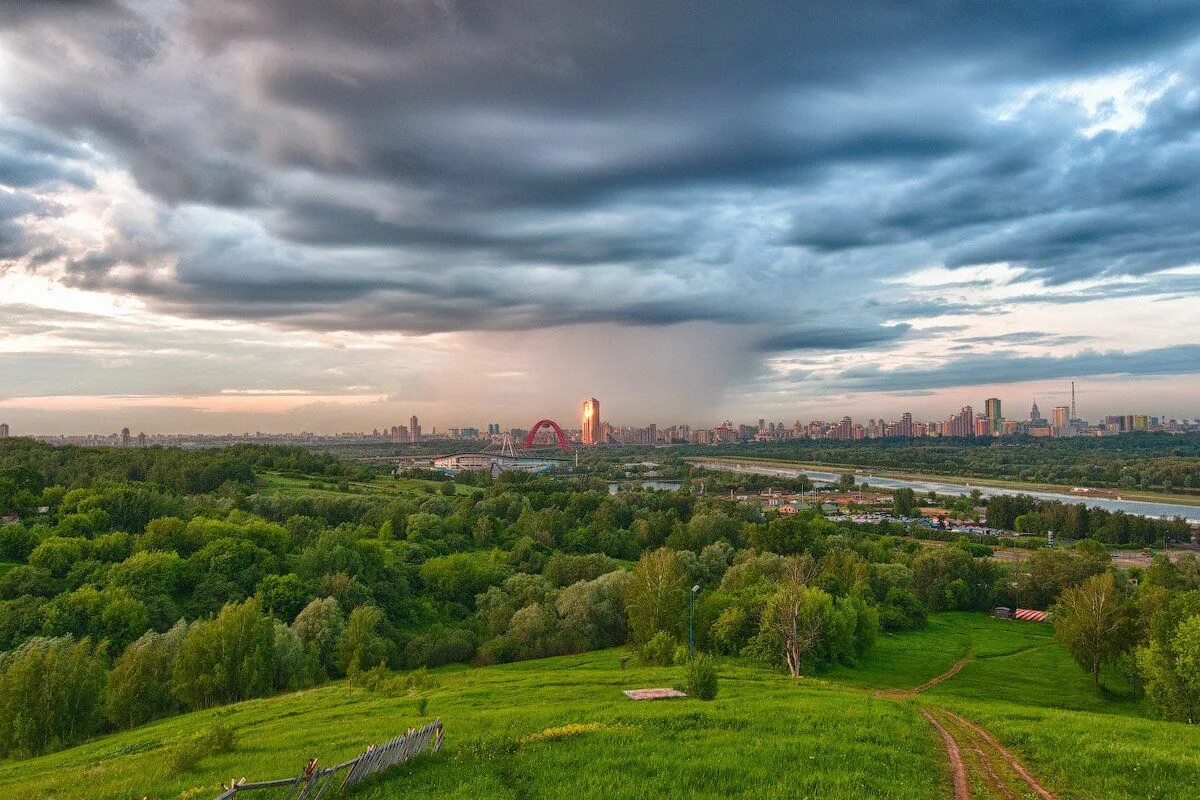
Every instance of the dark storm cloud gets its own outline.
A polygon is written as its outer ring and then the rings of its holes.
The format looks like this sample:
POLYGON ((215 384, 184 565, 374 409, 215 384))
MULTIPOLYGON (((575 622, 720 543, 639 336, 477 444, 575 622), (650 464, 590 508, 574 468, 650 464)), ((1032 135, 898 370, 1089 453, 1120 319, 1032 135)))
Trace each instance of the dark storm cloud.
POLYGON ((1150 376, 1192 374, 1200 370, 1200 345, 1188 344, 1147 350, 1126 352, 1085 350, 1077 354, 1060 357, 1026 357, 1007 352, 971 355, 952 359, 937 367, 926 369, 887 370, 876 366, 856 367, 844 371, 836 381, 837 385, 848 390, 867 391, 900 391, 1008 383, 1023 381, 1106 375, 1150 376))
MULTIPOLYGON (((126 7, 120 3, 18 4, 0 16, 16 77, 0 88, 3 107, 29 122, 23 140, 0 137, 0 181, 21 187, 58 179, 88 189, 91 179, 75 162, 128 170, 156 207, 115 220, 104 242, 74 249, 52 236, 32 245, 0 208, 0 247, 33 263, 63 253, 69 284, 139 295, 172 312, 199 317, 273 321, 316 330, 511 330, 591 322, 658 326, 706 320, 771 330, 752 346, 757 353, 870 348, 902 340, 921 317, 1003 313, 993 302, 906 296, 887 279, 926 266, 1012 262, 1047 286, 1100 276, 1149 275, 1143 283, 1011 300, 1062 304, 1130 292, 1193 292, 1195 282, 1153 273, 1199 260, 1200 106, 1196 99, 1200 6, 1195 3, 666 3, 439 0, 165 0, 126 7), (1096 120, 1044 87, 1138 70, 1144 119, 1121 130, 1088 131, 1096 120)), ((1083 338, 1018 333, 993 341, 1062 347, 1083 338)))
POLYGON ((859 327, 836 329, 826 327, 792 330, 771 335, 758 341, 755 348, 760 352, 769 353, 775 352, 803 350, 839 350, 858 349, 895 341, 904 337, 913 329, 907 322, 891 326, 859 327))
POLYGON ((403 222, 384 219, 371 210, 319 201, 303 201, 288 205, 289 213, 272 230, 290 241, 314 245, 407 247, 444 252, 485 252, 519 263, 526 262, 577 265, 630 262, 640 260, 651 262, 683 256, 688 252, 676 225, 666 229, 601 234, 576 231, 562 234, 536 233, 523 235, 512 232, 493 232, 480 225, 459 224, 454 227, 436 219, 403 222))

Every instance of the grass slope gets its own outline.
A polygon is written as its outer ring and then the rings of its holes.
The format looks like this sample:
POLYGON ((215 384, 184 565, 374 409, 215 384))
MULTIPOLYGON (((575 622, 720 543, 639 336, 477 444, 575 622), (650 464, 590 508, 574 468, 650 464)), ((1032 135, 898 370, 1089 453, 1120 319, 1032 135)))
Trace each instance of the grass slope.
MULTIPOLYGON (((585 797, 944 798, 950 795, 947 763, 938 736, 920 714, 922 707, 948 708, 986 727, 1064 800, 1195 797, 1200 774, 1200 728, 1148 719, 1139 704, 1118 694, 1097 694, 1044 626, 992 620, 978 614, 934 615, 926 631, 885 637, 862 667, 797 681, 755 666, 725 664, 718 700, 634 703, 621 696, 621 689, 672 685, 676 670, 635 666, 620 649, 483 669, 451 668, 433 671, 426 716, 440 715, 446 726, 446 751, 398 770, 353 794, 361 798, 580 798, 585 797), (946 670, 969 653, 970 661, 958 675, 914 697, 897 701, 876 696, 877 689, 915 687, 946 670), (591 725, 591 730, 513 745, 524 737, 570 724, 591 725)), ((38 759, 0 762, 0 795, 51 798, 176 798, 193 788, 197 799, 214 796, 217 782, 232 775, 261 779, 293 775, 313 754, 332 764, 421 721, 413 697, 347 690, 342 684, 165 720, 38 759), (166 758, 175 742, 220 720, 236 726, 241 739, 235 752, 207 758, 192 773, 169 775, 166 758)))

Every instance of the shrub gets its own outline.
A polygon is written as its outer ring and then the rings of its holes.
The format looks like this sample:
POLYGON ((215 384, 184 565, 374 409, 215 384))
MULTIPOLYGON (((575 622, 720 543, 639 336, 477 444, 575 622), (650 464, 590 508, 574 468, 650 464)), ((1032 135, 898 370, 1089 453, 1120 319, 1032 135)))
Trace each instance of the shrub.
POLYGON ((413 690, 418 690, 432 687, 436 685, 435 681, 430 677, 427 667, 422 666, 408 673, 405 679, 406 688, 413 690))
POLYGON ((197 738, 189 738, 179 743, 171 750, 168 760, 168 770, 170 774, 175 775, 194 770, 206 754, 202 743, 197 738))
POLYGON ((639 654, 642 660, 648 664, 663 666, 668 666, 672 664, 674 659, 674 653, 677 643, 674 637, 664 631, 659 631, 640 649, 639 654))
POLYGON ((425 717, 428 709, 428 697, 421 696, 416 699, 416 712, 419 717, 425 717))
POLYGON ((718 695, 718 677, 716 661, 712 657, 705 654, 696 654, 683 668, 683 678, 680 690, 692 697, 700 700, 711 701, 718 695))
POLYGON ((180 741, 171 751, 168 762, 168 768, 171 774, 176 775, 194 770, 205 757, 231 752, 236 748, 237 738, 236 731, 233 727, 223 723, 219 723, 211 728, 196 735, 180 741))
POLYGON ((396 683, 390 679, 390 673, 385 662, 381 662, 372 668, 359 671, 351 676, 351 681, 356 683, 359 687, 372 692, 389 689, 396 683))
POLYGON ((212 753, 217 754, 231 752, 237 747, 237 736, 236 729, 225 723, 218 723, 202 735, 212 753))

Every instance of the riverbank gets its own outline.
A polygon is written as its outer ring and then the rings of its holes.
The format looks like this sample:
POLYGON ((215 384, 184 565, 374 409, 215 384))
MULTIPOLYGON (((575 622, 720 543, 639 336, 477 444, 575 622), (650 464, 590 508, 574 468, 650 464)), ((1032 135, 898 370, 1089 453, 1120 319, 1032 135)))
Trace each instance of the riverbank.
POLYGON ((1015 493, 1053 493, 1073 497, 1079 501, 1090 499, 1118 499, 1125 501, 1150 502, 1200 507, 1200 497, 1192 495, 1117 490, 1088 487, 1089 492, 1072 493, 1073 486, 1059 484, 1037 483, 947 475, 935 473, 916 473, 879 469, 869 466, 839 463, 792 461, 746 457, 685 457, 686 462, 720 463, 754 465, 786 469, 852 472, 869 480, 869 476, 899 480, 922 481, 934 481, 972 488, 981 487, 1011 490, 1015 493))

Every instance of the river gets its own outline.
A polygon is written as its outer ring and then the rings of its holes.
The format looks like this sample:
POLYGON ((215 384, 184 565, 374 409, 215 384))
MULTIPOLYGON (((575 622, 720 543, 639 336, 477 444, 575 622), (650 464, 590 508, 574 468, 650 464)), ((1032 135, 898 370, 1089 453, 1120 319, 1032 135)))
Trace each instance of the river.
MULTIPOLYGON (((1090 507, 1155 518, 1180 516, 1192 523, 1200 523, 1200 506, 1159 502, 1129 500, 1054 492, 939 482, 934 479, 902 479, 878 476, 862 472, 855 472, 856 482, 884 489, 910 488, 923 493, 934 491, 941 495, 963 496, 977 488, 983 497, 1023 494, 1040 499, 1070 503, 1081 503, 1090 507)), ((714 460, 698 462, 696 465, 709 469, 795 478, 804 475, 816 482, 836 483, 843 473, 801 468, 784 468, 714 460)))

